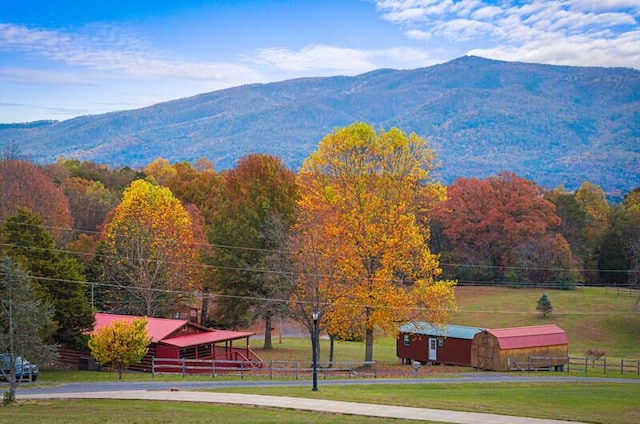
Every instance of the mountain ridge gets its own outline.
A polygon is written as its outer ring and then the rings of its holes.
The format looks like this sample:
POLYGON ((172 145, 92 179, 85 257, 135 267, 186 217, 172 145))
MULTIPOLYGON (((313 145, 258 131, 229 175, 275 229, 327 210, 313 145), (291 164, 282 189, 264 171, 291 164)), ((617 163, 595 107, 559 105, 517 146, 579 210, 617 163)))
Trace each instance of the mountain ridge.
POLYGON ((414 132, 432 142, 441 163, 440 178, 447 184, 457 177, 484 177, 505 171, 517 173, 545 187, 565 186, 574 190, 584 180, 599 184, 609 193, 622 194, 640 185, 640 71, 624 68, 594 68, 508 62, 467 56, 442 64, 411 70, 380 69, 354 76, 316 77, 261 84, 249 84, 162 103, 139 109, 84 116, 63 121, 34 124, 0 125, 0 141, 13 141, 35 162, 51 162, 61 157, 89 160, 114 166, 143 166, 160 156, 173 162, 192 161, 203 156, 213 161, 218 170, 233 167, 239 158, 249 153, 277 154, 291 168, 296 169, 324 136, 337 128, 362 120, 380 128, 397 127, 406 132, 414 132))

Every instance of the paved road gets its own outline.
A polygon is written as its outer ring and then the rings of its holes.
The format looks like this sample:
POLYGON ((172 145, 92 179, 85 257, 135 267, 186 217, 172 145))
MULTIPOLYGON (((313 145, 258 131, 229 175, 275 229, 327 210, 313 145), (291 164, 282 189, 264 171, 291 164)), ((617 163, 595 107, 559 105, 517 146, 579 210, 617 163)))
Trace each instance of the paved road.
MULTIPOLYGON (((293 380, 289 381, 277 380, 252 380, 228 381, 212 379, 211 381, 191 381, 187 380, 170 382, 162 381, 147 381, 143 382, 129 381, 70 383, 53 386, 31 386, 27 383, 23 383, 18 390, 18 394, 43 394, 122 391, 131 391, 140 390, 144 391, 163 390, 186 390, 219 389, 239 387, 281 387, 294 386, 298 387, 311 386, 310 380, 293 380)), ((511 383, 544 382, 605 382, 635 384, 640 384, 640 379, 624 379, 589 377, 524 375, 520 376, 486 373, 467 373, 440 378, 394 379, 332 379, 328 380, 320 379, 318 383, 320 387, 324 385, 398 384, 479 383, 511 383)), ((42 376, 38 383, 46 384, 46 377, 42 376)), ((8 384, 0 383, 0 390, 8 384)))
MULTIPOLYGON (((35 399, 83 399, 98 398, 201 402, 221 404, 253 405, 345 414, 352 414, 376 417, 412 419, 464 424, 478 423, 515 424, 567 424, 567 421, 549 420, 476 413, 348 402, 301 398, 196 391, 206 389, 221 389, 235 387, 310 386, 310 381, 213 381, 141 382, 70 383, 57 386, 20 386, 17 395, 18 400, 35 399)), ((456 377, 419 379, 379 379, 321 380, 318 386, 327 385, 379 384, 467 383, 472 382, 496 383, 515 382, 538 382, 542 381, 571 382, 598 381, 640 384, 639 380, 558 376, 511 376, 483 373, 481 374, 463 374, 456 377)))

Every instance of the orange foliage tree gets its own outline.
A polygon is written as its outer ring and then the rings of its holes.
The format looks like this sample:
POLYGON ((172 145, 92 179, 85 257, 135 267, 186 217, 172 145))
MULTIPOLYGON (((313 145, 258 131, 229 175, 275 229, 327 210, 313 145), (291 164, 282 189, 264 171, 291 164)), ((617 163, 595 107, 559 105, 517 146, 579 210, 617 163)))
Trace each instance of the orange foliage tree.
POLYGON ((117 287, 117 292, 126 291, 131 297, 121 304, 121 308, 131 305, 125 312, 156 316, 166 315, 181 297, 196 287, 199 268, 196 264, 198 252, 198 247, 194 241, 193 222, 180 201, 175 198, 169 189, 151 184, 143 180, 136 180, 125 190, 121 203, 114 210, 102 232, 103 247, 100 252, 102 260, 102 274, 117 287), (142 308, 136 301, 142 303, 142 308))
POLYGON ((444 228, 444 233, 448 238, 452 247, 452 260, 460 263, 459 273, 465 267, 471 269, 467 275, 459 274, 460 278, 494 279, 501 280, 507 278, 523 278, 517 271, 529 267, 558 266, 557 260, 571 266, 570 250, 564 237, 553 234, 552 230, 560 224, 560 220, 556 214, 554 204, 543 198, 540 188, 533 183, 512 173, 503 174, 485 179, 471 178, 458 178, 449 188, 449 199, 446 203, 446 211, 441 218, 444 228), (534 260, 537 256, 544 254, 542 247, 555 249, 554 255, 548 257, 541 263, 534 260))
POLYGON ((60 238, 64 233, 63 229, 70 229, 72 225, 72 218, 68 201, 62 189, 56 185, 39 167, 29 161, 19 160, 1 159, 0 164, 0 219, 5 219, 16 214, 20 208, 27 209, 37 214, 52 231, 56 238, 60 238))
POLYGON ((445 322, 449 311, 455 307, 452 281, 438 281, 441 272, 437 255, 432 255, 427 245, 429 237, 428 227, 418 222, 426 220, 435 199, 443 199, 446 195, 445 188, 432 179, 435 155, 423 139, 414 134, 408 136, 398 129, 377 132, 366 123, 356 123, 327 135, 320 143, 319 147, 304 163, 298 175, 302 196, 298 205, 302 214, 307 214, 321 227, 313 230, 323 233, 320 240, 325 250, 333 250, 334 271, 328 278, 341 280, 340 294, 335 298, 328 292, 332 318, 325 318, 335 334, 352 337, 354 330, 362 329, 360 335, 365 341, 365 361, 373 361, 373 343, 375 331, 396 331, 399 323, 417 319, 426 319, 436 322, 445 322))

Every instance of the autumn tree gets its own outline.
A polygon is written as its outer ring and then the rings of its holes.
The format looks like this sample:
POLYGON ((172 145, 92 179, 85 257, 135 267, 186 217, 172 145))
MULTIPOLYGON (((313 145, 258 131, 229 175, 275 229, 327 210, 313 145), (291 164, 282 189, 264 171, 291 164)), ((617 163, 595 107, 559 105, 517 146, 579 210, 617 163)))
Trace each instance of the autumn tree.
MULTIPOLYGON (((224 179, 215 171, 212 162, 202 158, 197 160, 194 167, 186 161, 171 165, 172 171, 164 170, 163 185, 169 188, 176 198, 180 199, 187 209, 193 212, 203 219, 197 227, 204 231, 211 223, 223 200, 224 186, 224 179)), ((200 322, 206 324, 210 322, 209 314, 210 294, 214 285, 214 271, 203 266, 201 278, 201 285, 202 297, 200 322)), ((199 261, 206 261, 211 249, 205 236, 198 238, 199 232, 194 229, 197 243, 201 246, 199 261)), ((192 219, 195 224, 194 215, 190 212, 192 219)))
POLYGON ((331 247, 340 248, 335 253, 334 260, 345 284, 341 297, 332 300, 333 316, 349 317, 349 320, 337 319, 333 323, 342 323, 333 330, 347 334, 360 327, 365 344, 365 361, 373 361, 373 340, 376 331, 395 331, 399 323, 415 319, 426 319, 436 322, 446 322, 449 310, 454 307, 453 282, 437 280, 441 272, 437 256, 430 252, 427 244, 429 237, 428 226, 418 220, 426 220, 434 201, 446 197, 445 188, 433 180, 434 154, 423 139, 414 134, 406 135, 398 129, 377 132, 366 123, 356 123, 344 128, 337 130, 322 139, 317 150, 306 159, 298 174, 301 196, 299 206, 301 213, 332 212, 322 216, 324 232, 321 241, 331 247))
POLYGON ((93 232, 97 230, 99 225, 103 222, 108 212, 116 206, 119 200, 117 196, 106 188, 101 182, 88 180, 78 177, 69 177, 64 182, 64 192, 68 199, 71 213, 73 218, 74 225, 74 229, 93 232))
POLYGON ((604 262, 606 255, 611 255, 612 253, 605 250, 607 246, 601 246, 600 253, 601 262, 600 267, 601 272, 605 272, 611 275, 614 271, 618 277, 618 282, 625 282, 632 287, 640 288, 640 188, 636 188, 625 196, 624 202, 615 209, 611 216, 612 223, 611 230, 611 237, 613 237, 622 257, 614 258, 609 257, 609 262, 604 262))
POLYGON ((22 270, 14 261, 4 254, 0 254, 0 308, 0 352, 8 353, 10 359, 9 402, 15 402, 17 383, 14 363, 16 356, 27 357, 34 361, 42 361, 46 363, 55 358, 56 354, 55 346, 47 342, 49 332, 54 325, 52 321, 52 311, 50 305, 44 303, 37 293, 27 273, 22 270))
POLYGON ((53 235, 43 227, 43 222, 38 216, 26 210, 21 209, 14 216, 9 217, 2 229, 4 243, 2 250, 34 278, 37 291, 42 301, 54 307, 54 320, 56 324, 55 341, 63 345, 82 347, 86 346, 86 333, 93 325, 94 319, 91 307, 85 295, 85 280, 81 264, 71 256, 56 248, 53 235))
POLYGON ((39 215, 45 224, 50 227, 57 239, 63 236, 67 233, 63 230, 72 228, 72 219, 68 201, 62 189, 56 185, 39 167, 30 162, 22 160, 0 160, 0 221, 16 214, 20 208, 29 210, 39 215))
POLYGON ((594 271, 597 269, 598 255, 597 248, 610 226, 609 219, 611 208, 606 198, 604 191, 601 187, 589 182, 584 182, 575 193, 575 199, 584 215, 584 225, 582 231, 584 242, 582 249, 581 256, 584 268, 593 271, 586 274, 586 282, 592 284, 598 284, 598 273, 594 271))
MULTIPOLYGON (((552 241, 545 237, 561 222, 556 214, 554 205, 542 197, 540 188, 530 181, 510 173, 503 174, 484 179, 472 178, 458 178, 449 188, 449 199, 445 204, 448 211, 440 217, 444 227, 443 232, 450 242, 451 250, 448 256, 451 261, 462 265, 460 271, 470 272, 460 278, 504 281, 506 279, 517 282, 523 277, 522 272, 527 270, 521 265, 521 256, 526 244, 534 243, 538 240, 552 241)), ((565 247, 565 243, 559 242, 558 247, 565 247)))
POLYGON ((148 335, 146 328, 147 322, 147 318, 138 318, 140 319, 114 321, 111 325, 103 327, 95 331, 91 336, 89 340, 88 345, 92 355, 100 365, 106 366, 116 370, 118 372, 119 380, 122 380, 124 371, 130 366, 134 364, 140 363, 148 351, 149 346, 152 340, 148 335))
POLYGON ((108 218, 101 235, 103 245, 100 249, 100 267, 104 278, 116 288, 111 293, 116 299, 127 300, 119 305, 122 312, 151 316, 165 316, 181 297, 197 287, 196 275, 199 268, 196 263, 198 252, 198 248, 194 242, 193 224, 187 212, 180 201, 175 198, 169 189, 151 184, 143 180, 136 180, 124 192, 121 202, 108 218), (128 296, 123 299, 125 292, 128 296))
MULTIPOLYGON (((66 174, 60 178, 60 183, 64 183, 64 178, 71 178, 75 177, 102 183, 110 192, 119 194, 135 180, 147 177, 143 172, 131 169, 130 167, 124 167, 115 169, 111 169, 107 166, 103 164, 98 164, 91 161, 82 161, 75 159, 59 159, 55 164, 47 165, 46 168, 54 167, 63 169, 66 174)), ((48 172, 53 175, 60 175, 60 171, 53 170, 48 172)))
POLYGON ((165 184, 171 190, 173 194, 185 204, 193 204, 198 208, 204 217, 207 225, 211 224, 215 215, 223 200, 224 186, 224 180, 222 176, 214 171, 213 165, 202 159, 198 161, 197 168, 188 163, 183 162, 172 165, 174 172, 166 181, 165 184))
MULTIPOLYGON (((314 323, 313 316, 314 310, 318 315, 319 332, 326 331, 330 338, 329 363, 333 362, 333 341, 336 336, 344 338, 344 317, 334 305, 347 290, 347 276, 343 275, 336 259, 345 248, 337 244, 345 241, 329 233, 324 224, 328 219, 328 215, 335 213, 325 205, 316 204, 316 208, 301 209, 298 214, 296 223, 292 228, 285 252, 288 256, 281 267, 293 280, 293 289, 290 300, 289 312, 292 318, 303 325, 310 336, 312 349, 317 353, 317 358, 320 358, 320 348, 318 338, 314 337, 314 323)), ((361 326, 353 332, 360 337, 365 332, 361 326)))
POLYGON ((290 292, 290 279, 281 274, 274 260, 276 252, 283 249, 289 229, 294 222, 297 191, 294 173, 283 165, 279 158, 267 155, 255 154, 241 158, 236 167, 224 174, 225 186, 225 198, 211 227, 209 240, 215 249, 210 264, 216 268, 215 277, 217 293, 223 295, 217 301, 215 319, 217 323, 232 326, 244 322, 251 322, 259 318, 265 321, 265 348, 271 348, 271 328, 274 315, 282 312, 290 292))
POLYGON ((168 160, 164 158, 158 158, 149 164, 144 168, 144 172, 148 177, 152 177, 154 181, 161 185, 165 185, 168 179, 176 175, 176 170, 173 168, 168 160))

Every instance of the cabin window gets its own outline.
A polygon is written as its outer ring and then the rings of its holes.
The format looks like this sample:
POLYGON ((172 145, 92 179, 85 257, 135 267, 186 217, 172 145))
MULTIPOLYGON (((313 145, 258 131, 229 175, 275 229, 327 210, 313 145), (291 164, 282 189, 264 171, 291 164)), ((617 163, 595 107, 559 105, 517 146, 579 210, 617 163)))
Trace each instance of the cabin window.
POLYGON ((411 341, 410 336, 409 334, 404 334, 404 346, 409 346, 411 345, 411 341))
POLYGON ((439 337, 438 340, 438 345, 439 347, 443 347, 444 345, 444 339, 443 337, 439 337))

